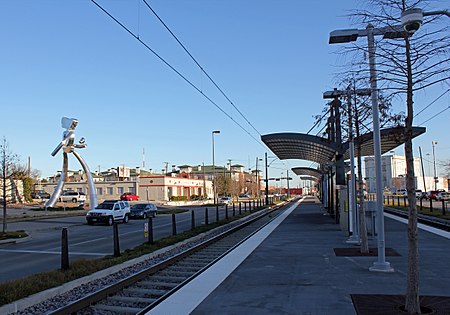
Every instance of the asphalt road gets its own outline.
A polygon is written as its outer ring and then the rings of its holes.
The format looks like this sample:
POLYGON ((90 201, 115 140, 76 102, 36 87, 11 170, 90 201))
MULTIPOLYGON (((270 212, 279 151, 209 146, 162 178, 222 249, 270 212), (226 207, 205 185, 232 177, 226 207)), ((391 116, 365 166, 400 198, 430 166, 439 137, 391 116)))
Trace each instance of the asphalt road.
MULTIPOLYGON (((87 225, 84 216, 76 216, 72 217, 35 219, 31 221, 8 223, 8 230, 26 230, 31 236, 30 240, 15 244, 0 244, 0 260, 2 264, 2 271, 0 275, 0 282, 17 279, 41 272, 57 269, 61 267, 61 242, 62 228, 66 227, 68 231, 69 257, 70 263, 79 258, 93 259, 113 254, 113 227, 104 225, 97 225, 91 226, 87 225)), ((147 241, 144 235, 144 220, 131 220, 126 224, 121 223, 118 225, 121 253, 126 249, 132 248, 147 241)), ((154 240, 172 235, 172 216, 168 214, 160 214, 153 219, 154 233, 154 240)), ((191 229, 191 211, 176 214, 177 233, 191 229)), ((205 207, 186 207, 190 210, 194 210, 196 225, 204 224, 205 207)), ((216 208, 208 208, 209 223, 216 221, 216 208)), ((219 207, 219 218, 223 219, 225 215, 225 207, 219 207)), ((228 214, 232 216, 232 210, 230 206, 228 214)))

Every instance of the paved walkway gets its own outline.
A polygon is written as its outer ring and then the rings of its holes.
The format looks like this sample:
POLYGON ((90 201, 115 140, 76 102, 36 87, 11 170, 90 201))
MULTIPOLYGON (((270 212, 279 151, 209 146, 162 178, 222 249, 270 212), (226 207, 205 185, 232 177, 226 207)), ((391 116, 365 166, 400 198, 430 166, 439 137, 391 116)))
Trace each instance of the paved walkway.
MULTIPOLYGON (((305 315, 356 314, 349 294, 404 294, 406 287, 407 261, 407 242, 406 225, 390 218, 385 218, 386 246, 398 252, 401 256, 387 256, 387 260, 396 271, 392 273, 369 272, 369 268, 378 257, 335 257, 334 248, 352 247, 345 242, 346 236, 324 211, 319 203, 313 199, 306 199, 292 207, 245 243, 240 246, 240 250, 225 259, 160 305, 148 314, 300 314, 305 315)), ((450 238, 450 233, 440 236, 421 230, 419 234, 420 250, 420 295, 450 296, 450 238)), ((370 247, 376 247, 376 243, 371 241, 370 247)))

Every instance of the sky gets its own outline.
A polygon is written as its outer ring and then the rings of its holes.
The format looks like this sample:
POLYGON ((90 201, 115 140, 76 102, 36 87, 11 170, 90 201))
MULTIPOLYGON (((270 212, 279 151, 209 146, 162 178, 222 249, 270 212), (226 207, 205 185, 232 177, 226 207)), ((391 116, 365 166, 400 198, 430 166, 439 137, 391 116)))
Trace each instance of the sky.
MULTIPOLYGON (((91 1, 85 0, 58 1, 54 0, 0 0, 0 32, 2 47, 0 53, 0 136, 7 139, 10 149, 25 163, 30 157, 32 169, 40 170, 42 177, 52 176, 62 167, 61 153, 54 158, 50 154, 61 140, 63 130, 60 123, 62 117, 77 118, 76 141, 84 137, 88 146, 78 151, 92 170, 103 170, 117 166, 144 167, 160 173, 167 161, 171 165, 212 165, 212 130, 221 130, 215 137, 215 165, 240 164, 255 170, 257 159, 269 154, 269 177, 278 177, 292 167, 311 166, 311 162, 291 160, 282 162, 270 157, 275 155, 261 142, 260 135, 281 132, 307 132, 314 124, 314 116, 321 114, 327 102, 321 98, 323 93, 337 86, 336 76, 340 69, 339 45, 328 45, 329 31, 353 27, 347 15, 361 1, 353 0, 328 1, 266 0, 148 0, 149 4, 227 97, 223 96, 141 0, 95 0, 146 45, 142 44, 91 1)), ((450 110, 425 123, 426 133, 413 141, 415 156, 421 146, 425 161, 431 162, 432 141, 438 141, 435 150, 438 173, 443 173, 443 165, 450 160, 449 125, 450 110)), ((416 112, 430 104, 446 90, 445 86, 437 86, 415 96, 416 112)), ((423 122, 450 105, 450 92, 430 106, 414 120, 418 123, 423 122)), ((82 169, 75 157, 70 157, 69 170, 82 169)), ((404 111, 404 101, 393 106, 404 111)), ((402 155, 403 149, 399 146, 394 153, 402 155)))

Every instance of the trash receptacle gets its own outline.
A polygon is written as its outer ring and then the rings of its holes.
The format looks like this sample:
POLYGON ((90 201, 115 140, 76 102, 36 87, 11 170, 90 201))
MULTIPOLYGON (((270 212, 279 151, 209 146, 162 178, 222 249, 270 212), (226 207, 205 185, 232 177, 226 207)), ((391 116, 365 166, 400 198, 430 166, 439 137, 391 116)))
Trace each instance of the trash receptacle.
POLYGON ((366 227, 368 236, 376 237, 374 236, 376 236, 376 228, 375 230, 376 224, 376 201, 365 201, 364 204, 365 215, 366 227))

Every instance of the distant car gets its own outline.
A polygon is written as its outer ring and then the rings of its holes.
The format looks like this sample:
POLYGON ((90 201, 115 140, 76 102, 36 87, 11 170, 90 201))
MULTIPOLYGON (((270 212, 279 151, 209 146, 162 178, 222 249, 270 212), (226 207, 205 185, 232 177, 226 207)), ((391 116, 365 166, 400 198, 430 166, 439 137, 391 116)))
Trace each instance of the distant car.
POLYGON ((421 198, 423 197, 423 193, 422 190, 418 189, 415 191, 415 194, 416 198, 421 198))
POLYGON ((249 198, 250 197, 249 194, 241 194, 240 193, 239 198, 249 198))
POLYGON ((140 218, 145 219, 148 217, 155 217, 157 214, 157 207, 155 204, 149 203, 137 203, 139 204, 134 204, 131 208, 130 218, 140 218))
POLYGON ((223 204, 227 205, 232 204, 232 198, 230 197, 221 197, 218 202, 219 204, 223 204))
POLYGON ((70 191, 65 191, 60 195, 59 200, 59 201, 66 202, 82 202, 86 201, 86 196, 84 192, 70 191))
POLYGON ((38 190, 30 192, 30 195, 32 199, 48 199, 50 198, 50 194, 47 192, 43 190, 38 190))
POLYGON ((450 192, 440 192, 436 194, 436 200, 439 201, 443 201, 450 200, 450 192))
POLYGON ((439 190, 432 190, 428 192, 427 193, 426 199, 427 198, 429 200, 437 200, 436 197, 437 194, 441 192, 445 192, 445 190, 441 189, 437 189, 439 190))
POLYGON ((133 193, 128 192, 123 194, 120 197, 121 200, 131 201, 135 200, 139 200, 139 196, 137 196, 137 195, 133 193))
POLYGON ((396 191, 396 195, 405 196, 407 196, 407 190, 405 189, 399 189, 396 191))

